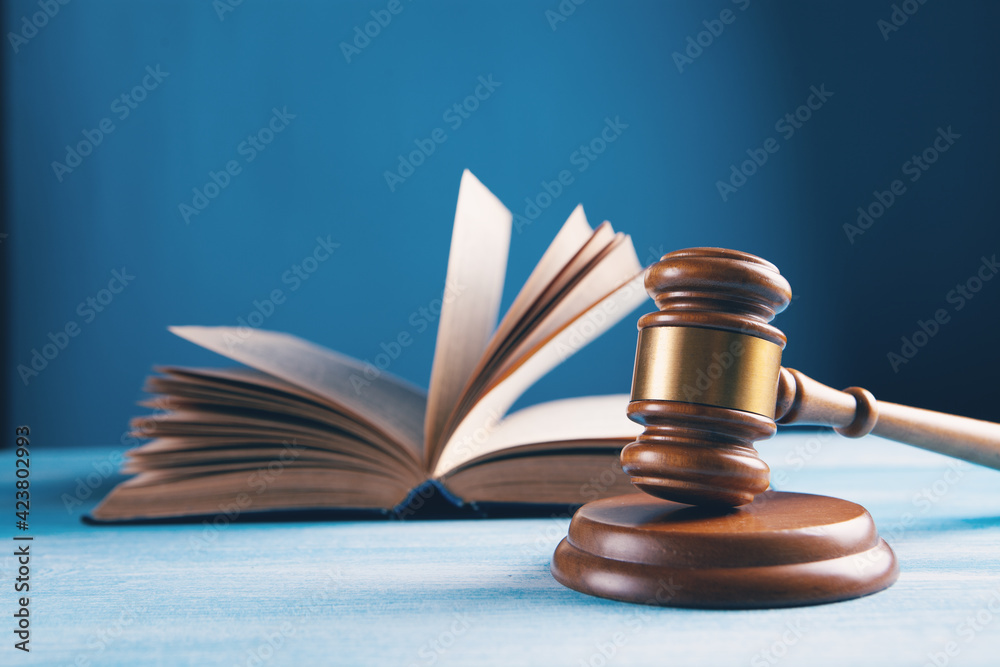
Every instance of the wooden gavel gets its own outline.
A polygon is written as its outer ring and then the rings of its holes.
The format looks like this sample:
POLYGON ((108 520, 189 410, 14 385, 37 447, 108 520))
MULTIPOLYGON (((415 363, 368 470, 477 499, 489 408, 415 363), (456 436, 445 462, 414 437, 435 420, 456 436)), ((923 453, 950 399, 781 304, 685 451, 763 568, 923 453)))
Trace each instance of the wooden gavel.
POLYGON ((769 322, 791 302, 791 287, 775 266, 751 254, 726 249, 696 248, 668 253, 647 271, 645 285, 660 311, 641 317, 629 417, 645 427, 640 437, 621 451, 622 466, 636 487, 656 497, 689 504, 734 507, 749 503, 769 486, 769 468, 759 457, 752 443, 775 435, 777 424, 808 424, 832 426, 842 435, 855 438, 873 434, 1000 470, 1000 425, 876 400, 869 391, 855 386, 839 392, 779 363, 787 337, 769 322))

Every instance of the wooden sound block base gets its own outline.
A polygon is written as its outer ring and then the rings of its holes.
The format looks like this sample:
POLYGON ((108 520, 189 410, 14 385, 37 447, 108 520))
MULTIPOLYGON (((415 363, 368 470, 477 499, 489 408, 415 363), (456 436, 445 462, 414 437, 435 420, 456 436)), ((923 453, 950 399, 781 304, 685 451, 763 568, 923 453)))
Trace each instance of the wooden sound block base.
POLYGON ((848 501, 824 496, 767 491, 743 507, 727 510, 693 507, 635 493, 585 504, 572 518, 568 536, 557 546, 550 570, 561 584, 587 594, 630 602, 667 606, 729 609, 804 606, 845 600, 879 592, 895 582, 899 572, 895 554, 877 533, 873 520, 864 508, 848 501))

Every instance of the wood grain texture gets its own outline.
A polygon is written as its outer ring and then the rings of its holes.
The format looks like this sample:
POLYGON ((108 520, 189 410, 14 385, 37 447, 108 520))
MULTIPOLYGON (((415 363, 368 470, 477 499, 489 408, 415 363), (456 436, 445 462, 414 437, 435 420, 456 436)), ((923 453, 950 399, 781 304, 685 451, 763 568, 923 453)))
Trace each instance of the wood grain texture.
POLYGON ((839 392, 795 370, 780 367, 780 351, 787 341, 783 333, 769 322, 791 302, 791 287, 773 264, 747 253, 719 248, 691 248, 666 254, 646 271, 645 287, 661 311, 641 316, 629 419, 645 426, 644 432, 622 451, 622 467, 642 491, 659 498, 696 505, 733 507, 748 504, 767 487, 767 467, 758 460, 753 443, 773 433, 774 423, 833 426, 839 434, 856 439, 870 433, 1000 470, 1000 425, 891 403, 879 403, 868 390, 854 386, 839 392), (777 390, 773 410, 762 408, 759 392, 768 391, 766 404, 775 396, 770 390, 776 378, 777 390), (668 327, 689 329, 682 333, 650 335, 651 330, 668 327), (751 346, 742 341, 755 338, 762 342, 751 346), (753 353, 770 345, 770 353, 753 353))
POLYGON ((698 505, 732 507, 747 504, 768 487, 768 467, 758 457, 753 443, 774 435, 773 405, 765 408, 759 398, 746 395, 766 390, 769 404, 780 368, 780 352, 786 342, 784 334, 769 322, 791 302, 791 286, 774 265, 749 253, 719 248, 692 248, 668 253, 646 270, 645 287, 660 310, 638 319, 639 337, 628 417, 645 427, 643 433, 621 452, 622 468, 642 491, 661 499, 698 505), (681 376, 658 387, 643 381, 647 369, 681 376), (650 335, 653 330, 666 327, 687 329, 684 334, 650 335), (768 348, 768 353, 753 353, 758 348, 768 348))
POLYGON ((839 433, 848 437, 860 437, 869 433, 1000 470, 1000 424, 876 400, 874 396, 865 389, 854 387, 838 391, 812 379, 797 370, 782 368, 780 372, 778 398, 775 419, 781 424, 805 424, 834 426, 839 433))
MULTIPOLYGON (((79 517, 116 479, 107 479, 80 505, 65 509, 63 493, 75 498, 78 481, 112 458, 110 449, 62 450, 38 447, 33 457, 32 654, 14 651, 9 636, 0 647, 0 665, 57 665, 173 665, 582 665, 923 665, 953 642, 958 654, 947 659, 950 666, 994 666, 1000 647, 1000 617, 994 612, 1000 599, 1000 501, 996 472, 873 437, 850 441, 828 432, 790 432, 758 445, 778 489, 838 496, 865 506, 900 560, 901 577, 883 593, 847 602, 798 609, 726 612, 644 607, 594 598, 563 588, 549 574, 550 555, 566 533, 569 517, 538 520, 404 523, 223 524, 218 530, 201 526, 93 528, 79 524, 79 517), (989 621, 971 626, 977 614, 989 621)), ((1 609, 5 618, 12 610, 12 550, 3 549, 1 609)), ((0 489, 11 489, 11 464, 0 468, 0 489)))
POLYGON ((767 491, 739 509, 694 507, 637 494, 608 498, 588 503, 574 514, 567 537, 556 548, 551 567, 554 577, 564 585, 587 594, 641 604, 695 608, 740 609, 791 607, 835 602, 880 592, 898 579, 898 564, 892 551, 878 535, 873 520, 863 507, 845 500, 820 495, 767 491))

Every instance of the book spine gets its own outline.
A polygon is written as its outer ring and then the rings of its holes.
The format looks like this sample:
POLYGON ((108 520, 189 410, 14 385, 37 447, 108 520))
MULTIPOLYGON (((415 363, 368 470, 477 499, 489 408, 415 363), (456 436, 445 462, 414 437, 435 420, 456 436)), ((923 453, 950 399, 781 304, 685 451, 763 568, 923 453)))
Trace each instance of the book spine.
POLYGON ((452 504, 458 507, 462 507, 465 503, 462 499, 455 495, 438 479, 431 480, 428 480, 429 483, 435 486, 439 493, 452 504))
POLYGON ((390 517, 395 520, 405 520, 417 516, 434 515, 440 513, 442 501, 453 509, 463 505, 462 501, 455 496, 436 480, 428 480, 413 489, 401 503, 391 510, 390 517))

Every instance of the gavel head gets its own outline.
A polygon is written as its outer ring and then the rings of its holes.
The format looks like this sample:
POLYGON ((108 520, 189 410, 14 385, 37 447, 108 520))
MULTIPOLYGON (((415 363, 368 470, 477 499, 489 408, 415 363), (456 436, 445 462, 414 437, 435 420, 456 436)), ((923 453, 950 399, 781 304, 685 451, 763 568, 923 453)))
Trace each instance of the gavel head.
POLYGON ((647 270, 644 285, 660 310, 641 317, 631 399, 628 418, 645 426, 642 436, 622 449, 621 464, 635 486, 656 497, 696 505, 733 507, 749 503, 769 485, 769 468, 757 455, 753 442, 771 437, 777 431, 774 419, 784 334, 768 322, 790 303, 791 288, 775 266, 751 254, 726 249, 698 248, 670 252, 647 270))

